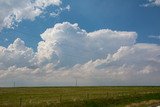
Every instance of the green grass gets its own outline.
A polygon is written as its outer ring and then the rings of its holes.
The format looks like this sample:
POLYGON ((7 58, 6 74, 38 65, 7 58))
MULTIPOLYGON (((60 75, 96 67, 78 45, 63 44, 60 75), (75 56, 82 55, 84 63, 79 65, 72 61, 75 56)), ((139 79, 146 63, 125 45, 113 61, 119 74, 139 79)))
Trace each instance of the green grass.
POLYGON ((74 107, 122 107, 126 105, 131 103, 144 101, 153 100, 160 100, 160 87, 27 87, 22 87, 20 88, 0 88, 0 107, 20 107, 20 105, 23 107, 74 107))

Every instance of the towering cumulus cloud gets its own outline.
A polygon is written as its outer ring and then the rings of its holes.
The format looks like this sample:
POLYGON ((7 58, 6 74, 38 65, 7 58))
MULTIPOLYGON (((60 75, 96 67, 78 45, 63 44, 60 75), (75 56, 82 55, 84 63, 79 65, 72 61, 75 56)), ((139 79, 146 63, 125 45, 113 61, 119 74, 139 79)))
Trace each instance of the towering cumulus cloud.
POLYGON ((73 85, 74 78, 79 78, 81 85, 128 85, 126 84, 135 85, 147 85, 151 84, 158 85, 160 80, 157 74, 159 75, 160 63, 160 46, 155 44, 148 44, 136 43, 137 36, 136 32, 118 31, 113 31, 108 29, 104 29, 92 32, 89 33, 79 27, 78 24, 72 24, 67 22, 57 24, 52 28, 50 28, 40 35, 42 39, 38 44, 37 51, 35 52, 30 48, 26 47, 24 42, 20 39, 16 39, 14 43, 10 45, 6 48, 1 46, 0 49, 0 75, 1 85, 5 81, 11 82, 12 81, 23 82, 24 85, 28 84, 31 85, 47 84, 48 85, 73 85), (140 79, 141 81, 137 83, 140 79))
POLYGON ((135 44, 136 34, 135 32, 122 32, 112 31, 107 29, 105 30, 101 30, 90 33, 88 33, 84 30, 79 28, 77 24, 73 24, 73 25, 67 22, 65 22, 61 24, 56 24, 53 28, 47 29, 41 36, 43 40, 38 44, 38 48, 37 57, 40 63, 49 62, 56 62, 54 63, 61 67, 64 66, 64 67, 69 66, 73 66, 76 64, 82 64, 87 62, 90 60, 94 60, 104 58, 108 53, 112 53, 114 52, 122 46, 129 46, 135 44))

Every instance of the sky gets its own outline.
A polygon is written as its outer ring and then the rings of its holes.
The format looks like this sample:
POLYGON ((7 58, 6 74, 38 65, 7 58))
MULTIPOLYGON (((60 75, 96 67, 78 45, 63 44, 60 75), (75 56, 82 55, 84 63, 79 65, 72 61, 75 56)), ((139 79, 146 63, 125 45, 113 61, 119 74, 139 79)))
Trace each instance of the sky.
POLYGON ((114 85, 160 85, 160 38, 160 0, 20 0, 1 0, 0 3, 0 87, 11 87, 15 81, 16 86, 75 86, 75 80, 78 80, 78 85, 91 85, 95 86, 114 85))

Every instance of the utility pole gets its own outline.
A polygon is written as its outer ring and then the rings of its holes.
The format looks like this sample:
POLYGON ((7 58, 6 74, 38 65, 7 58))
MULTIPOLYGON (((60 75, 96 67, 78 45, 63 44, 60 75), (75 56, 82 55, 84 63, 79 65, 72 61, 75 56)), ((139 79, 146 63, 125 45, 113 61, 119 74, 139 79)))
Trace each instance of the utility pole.
POLYGON ((14 88, 15 86, 15 80, 14 82, 14 88))
POLYGON ((77 78, 76 77, 76 87, 78 84, 77 78))

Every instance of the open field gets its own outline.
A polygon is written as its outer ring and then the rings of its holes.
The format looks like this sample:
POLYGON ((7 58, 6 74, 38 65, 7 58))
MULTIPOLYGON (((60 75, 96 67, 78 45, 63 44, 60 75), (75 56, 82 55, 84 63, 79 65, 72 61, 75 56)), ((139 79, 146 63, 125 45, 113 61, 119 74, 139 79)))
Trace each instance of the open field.
POLYGON ((27 87, 20 87, 18 88, 0 88, 0 107, 126 107, 145 107, 158 105, 160 102, 160 87, 27 87))

